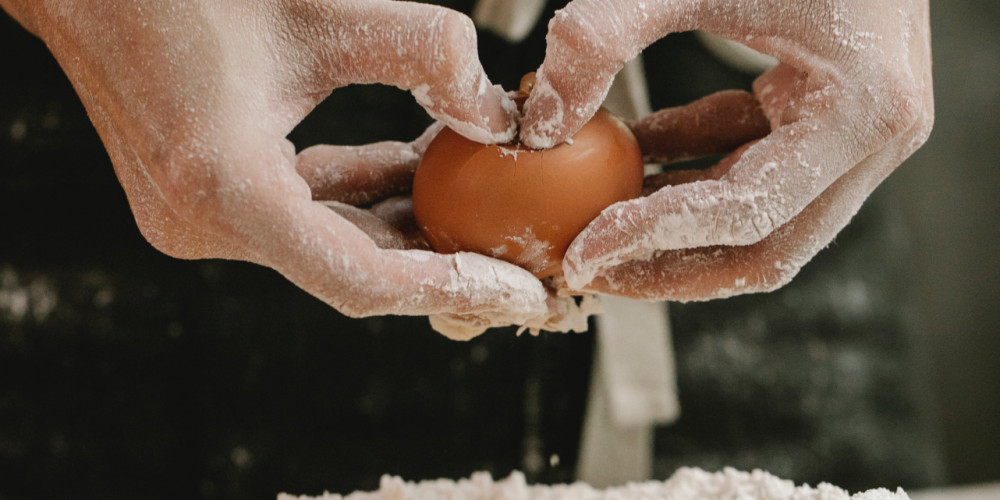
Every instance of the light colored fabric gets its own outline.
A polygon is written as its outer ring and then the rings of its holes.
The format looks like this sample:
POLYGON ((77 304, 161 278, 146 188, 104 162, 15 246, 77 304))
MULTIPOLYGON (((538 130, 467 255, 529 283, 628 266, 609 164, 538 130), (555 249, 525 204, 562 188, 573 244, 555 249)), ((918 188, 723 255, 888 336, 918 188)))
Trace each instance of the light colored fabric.
POLYGON ((606 313, 597 317, 598 333, 598 362, 607 390, 613 424, 622 427, 632 427, 673 421, 679 414, 679 403, 677 398, 674 359, 669 337, 666 304, 661 302, 647 302, 615 297, 601 297, 601 303, 606 313))
POLYGON ((537 24, 547 0, 479 0, 473 10, 472 17, 475 23, 482 28, 489 30, 503 37, 510 42, 515 43, 519 42, 525 38, 537 24))
MULTIPOLYGON (((611 297, 601 297, 604 314, 597 317, 597 344, 577 470, 578 479, 600 488, 649 479, 652 470, 654 429, 656 425, 673 421, 679 413, 666 303, 651 303, 611 297)), ((473 11, 473 18, 478 26, 495 32, 512 42, 521 41, 538 22, 545 0, 479 0, 473 11)), ((651 113, 641 55, 625 65, 616 77, 603 106, 623 118, 638 118, 651 113)))
POLYGON ((609 384, 600 358, 596 358, 584 421, 576 473, 577 479, 598 488, 606 488, 649 479, 652 472, 653 444, 652 425, 620 426, 613 415, 609 384))
MULTIPOLYGON (((680 411, 676 388, 676 377, 666 304, 645 302, 615 297, 600 297, 604 313, 597 317, 597 341, 590 393, 585 418, 576 478, 598 487, 608 487, 649 479, 652 472, 654 432, 656 425, 668 423, 676 419, 680 411)), ((630 62, 619 72, 604 104, 612 113, 625 118, 637 118, 651 113, 641 56, 630 62)))
POLYGON ((597 345, 588 404, 585 416, 576 478, 598 487, 608 487, 650 479, 653 463, 653 438, 656 425, 673 421, 679 414, 673 354, 669 336, 666 304, 645 302, 613 297, 601 297, 605 312, 597 318, 597 345))
POLYGON ((616 115, 628 119, 636 119, 650 114, 651 110, 643 65, 642 55, 629 62, 619 71, 605 100, 603 106, 616 115))
MULTIPOLYGON (((637 119, 649 115, 652 111, 650 106, 642 56, 639 55, 625 65, 616 77, 603 104, 604 107, 617 116, 629 119, 637 119)), ((657 165, 646 165, 645 175, 657 174, 661 168, 657 165)))

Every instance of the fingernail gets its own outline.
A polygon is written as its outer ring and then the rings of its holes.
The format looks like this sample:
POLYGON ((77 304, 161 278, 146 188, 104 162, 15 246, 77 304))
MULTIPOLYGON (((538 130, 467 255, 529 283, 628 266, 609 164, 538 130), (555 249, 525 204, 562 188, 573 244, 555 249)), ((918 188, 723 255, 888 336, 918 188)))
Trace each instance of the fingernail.
POLYGON ((452 256, 454 269, 465 286, 485 295, 484 302, 503 300, 505 308, 530 317, 545 311, 547 294, 542 283, 528 272, 511 264, 477 254, 460 252, 452 256))
POLYGON ((536 89, 525 104, 523 113, 524 117, 521 129, 521 140, 524 144, 533 149, 546 149, 555 146, 559 139, 559 135, 562 128, 562 114, 560 104, 552 98, 542 94, 536 84, 536 89))
POLYGON ((487 130, 500 142, 508 142, 512 139, 515 132, 514 115, 516 111, 516 106, 512 100, 496 87, 489 87, 484 93, 479 105, 479 110, 487 130))
POLYGON ((580 260, 579 252, 574 252, 572 246, 564 258, 563 265, 563 272, 566 286, 571 290, 580 291, 584 291, 586 286, 590 284, 597 275, 597 269, 588 266, 580 260))

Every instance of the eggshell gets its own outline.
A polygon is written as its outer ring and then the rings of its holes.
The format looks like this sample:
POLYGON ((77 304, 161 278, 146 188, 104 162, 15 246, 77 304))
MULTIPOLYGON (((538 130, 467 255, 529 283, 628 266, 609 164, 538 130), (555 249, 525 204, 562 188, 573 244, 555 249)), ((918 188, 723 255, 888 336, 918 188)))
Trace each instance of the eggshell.
POLYGON ((602 108, 570 141, 546 150, 532 150, 518 144, 485 145, 468 140, 450 129, 442 129, 428 147, 416 171, 412 192, 414 215, 421 230, 434 250, 444 253, 471 251, 515 263, 541 278, 561 274, 561 261, 569 244, 603 209, 614 203, 640 196, 643 179, 642 156, 634 136, 622 122, 602 108))

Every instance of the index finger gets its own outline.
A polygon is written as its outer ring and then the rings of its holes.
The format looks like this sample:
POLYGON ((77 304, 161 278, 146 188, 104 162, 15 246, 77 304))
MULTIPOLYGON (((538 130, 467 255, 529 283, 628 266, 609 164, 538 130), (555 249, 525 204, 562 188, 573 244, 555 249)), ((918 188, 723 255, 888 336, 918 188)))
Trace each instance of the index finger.
POLYGON ((283 9, 280 19, 285 23, 294 56, 302 59, 313 81, 309 91, 324 94, 333 88, 353 83, 382 83, 408 90, 433 118, 440 120, 468 138, 484 143, 505 142, 513 138, 514 130, 513 114, 514 104, 499 87, 491 84, 478 58, 476 32, 471 20, 458 12, 441 7, 410 2, 375 0, 346 2, 326 0, 296 0, 283 9))
MULTIPOLYGON (((838 61, 851 60, 852 52, 875 54, 883 44, 887 53, 902 42, 892 35, 893 27, 909 20, 859 14, 869 9, 850 0, 819 5, 814 2, 727 2, 720 0, 678 0, 659 2, 628 0, 610 2, 599 0, 574 0, 550 20, 545 60, 537 72, 537 83, 526 104, 520 139, 532 148, 544 149, 562 142, 576 132, 596 111, 606 96, 616 73, 647 46, 670 33, 700 29, 743 43, 754 49, 778 58, 781 62, 844 82, 850 78, 838 61)), ((876 67, 866 68, 876 73, 885 68, 876 67)), ((866 64, 878 58, 870 55, 866 64)))
POLYGON ((537 72, 537 81, 525 106, 520 139, 529 147, 543 149, 557 145, 579 130, 593 115, 606 97, 616 73, 649 44, 683 24, 691 24, 699 9, 707 0, 684 0, 667 2, 575 0, 554 15, 548 26, 546 57, 537 72))

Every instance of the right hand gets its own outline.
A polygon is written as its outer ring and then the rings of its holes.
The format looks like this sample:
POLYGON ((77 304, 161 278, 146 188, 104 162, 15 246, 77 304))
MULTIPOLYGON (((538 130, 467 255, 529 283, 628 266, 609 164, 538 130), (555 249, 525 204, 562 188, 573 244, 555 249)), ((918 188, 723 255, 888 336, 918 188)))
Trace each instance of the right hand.
POLYGON ((491 326, 528 323, 559 314, 542 284, 527 271, 500 261, 473 254, 441 255, 426 251, 380 248, 358 227, 317 201, 347 191, 368 198, 392 194, 421 153, 420 144, 381 143, 357 148, 317 147, 298 154, 285 136, 334 88, 354 83, 383 83, 410 90, 433 117, 481 143, 511 140, 514 128, 508 112, 511 104, 498 87, 491 86, 477 58, 475 30, 468 18, 447 9, 412 3, 377 0, 265 0, 254 2, 119 0, 0 0, 0 5, 46 42, 77 90, 110 155, 143 236, 166 254, 185 259, 220 258, 243 260, 273 268, 306 291, 350 316, 446 314, 481 318, 491 326), (345 171, 364 172, 373 182, 332 176, 345 171), (386 188, 378 179, 393 178, 395 187, 386 188))
POLYGON ((657 164, 704 153, 730 153, 715 167, 679 175, 674 171, 646 181, 659 188, 650 195, 612 205, 578 235, 567 251, 562 267, 569 289, 651 300, 702 300, 773 290, 785 284, 847 224, 876 186, 927 140, 934 120, 928 0, 885 0, 877 2, 854 0, 674 0, 657 2, 641 0, 575 0, 553 17, 548 30, 546 56, 525 109, 520 139, 534 148, 552 147, 570 137, 599 108, 618 69, 647 46, 668 33, 703 29, 775 56, 781 63, 754 81, 754 96, 739 92, 721 92, 684 106, 661 111, 632 124, 646 157, 657 164))

